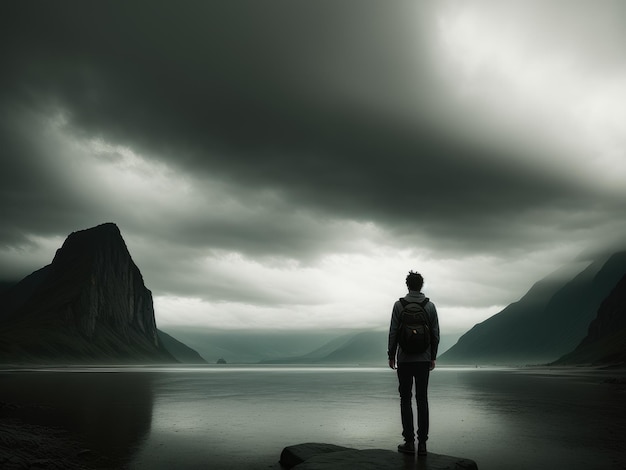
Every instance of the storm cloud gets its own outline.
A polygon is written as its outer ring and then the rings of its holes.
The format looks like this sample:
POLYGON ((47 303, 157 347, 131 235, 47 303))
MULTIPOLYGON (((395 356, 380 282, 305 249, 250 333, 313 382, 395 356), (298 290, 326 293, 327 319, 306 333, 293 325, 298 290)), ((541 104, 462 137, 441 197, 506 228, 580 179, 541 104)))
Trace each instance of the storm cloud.
POLYGON ((4 71, 0 79, 1 198, 0 277, 13 280, 50 261, 54 248, 69 232, 108 221, 116 221, 157 300, 157 313, 164 322, 230 327, 250 316, 270 329, 294 317, 296 326, 346 326, 337 316, 357 295, 368 305, 367 326, 382 326, 408 269, 421 269, 450 329, 465 329, 521 295, 534 281, 585 251, 624 238, 626 207, 626 61, 623 53, 625 8, 621 2, 393 2, 106 2, 27 2, 6 5, 0 21, 4 71))

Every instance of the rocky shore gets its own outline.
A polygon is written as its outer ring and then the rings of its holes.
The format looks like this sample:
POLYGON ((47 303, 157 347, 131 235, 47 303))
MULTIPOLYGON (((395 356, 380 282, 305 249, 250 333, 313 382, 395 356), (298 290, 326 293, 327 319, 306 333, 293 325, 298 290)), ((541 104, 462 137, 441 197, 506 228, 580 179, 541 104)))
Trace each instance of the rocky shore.
POLYGON ((94 451, 85 447, 76 436, 61 427, 38 424, 33 423, 33 418, 37 420, 46 415, 46 410, 39 407, 32 407, 0 402, 0 468, 7 470, 72 470, 111 469, 120 467, 94 451))

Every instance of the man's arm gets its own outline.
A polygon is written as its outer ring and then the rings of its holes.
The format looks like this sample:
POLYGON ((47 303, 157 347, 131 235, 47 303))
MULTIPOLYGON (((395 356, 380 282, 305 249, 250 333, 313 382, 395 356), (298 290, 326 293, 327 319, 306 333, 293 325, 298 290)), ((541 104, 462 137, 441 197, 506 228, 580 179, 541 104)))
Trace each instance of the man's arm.
POLYGON ((399 312, 396 312, 397 308, 396 309, 397 303, 393 305, 391 317, 389 332, 388 343, 388 359, 390 368, 395 369, 396 367, 396 355, 398 342, 397 339, 397 334, 399 326, 399 312))
POLYGON ((430 370, 433 370, 435 368, 439 342, 440 342, 440 332, 436 307, 433 303, 431 303, 432 309, 429 313, 431 326, 431 361, 430 370))

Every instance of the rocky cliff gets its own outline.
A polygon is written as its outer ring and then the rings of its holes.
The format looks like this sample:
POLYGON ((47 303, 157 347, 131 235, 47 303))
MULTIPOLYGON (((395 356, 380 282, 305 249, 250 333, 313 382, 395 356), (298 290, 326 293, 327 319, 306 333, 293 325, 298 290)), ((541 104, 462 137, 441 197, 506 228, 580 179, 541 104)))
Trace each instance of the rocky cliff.
POLYGON ((559 359, 556 364, 590 363, 594 364, 617 363, 626 363, 626 274, 601 304, 596 317, 589 326, 588 333, 575 350, 559 359))
POLYGON ((159 341, 154 314, 151 292, 145 287, 141 273, 133 261, 117 225, 109 223, 70 234, 56 254, 51 264, 35 272, 2 294, 0 298, 0 362, 135 362, 139 361, 176 362, 159 341))

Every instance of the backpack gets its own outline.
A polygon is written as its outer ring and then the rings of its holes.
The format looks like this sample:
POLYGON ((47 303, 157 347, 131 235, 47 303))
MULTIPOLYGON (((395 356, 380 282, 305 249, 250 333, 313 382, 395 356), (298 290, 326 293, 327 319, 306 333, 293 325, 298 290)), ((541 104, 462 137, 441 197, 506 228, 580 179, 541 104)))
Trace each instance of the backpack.
POLYGON ((427 297, 422 303, 412 302, 408 302, 403 298, 399 298, 403 308, 400 314, 400 326, 398 332, 398 342, 404 353, 421 353, 427 350, 431 344, 431 336, 429 316, 425 309, 425 305, 430 301, 427 297))

